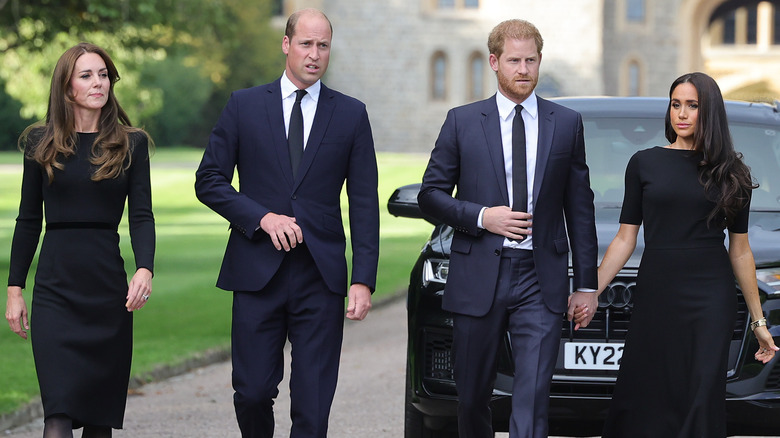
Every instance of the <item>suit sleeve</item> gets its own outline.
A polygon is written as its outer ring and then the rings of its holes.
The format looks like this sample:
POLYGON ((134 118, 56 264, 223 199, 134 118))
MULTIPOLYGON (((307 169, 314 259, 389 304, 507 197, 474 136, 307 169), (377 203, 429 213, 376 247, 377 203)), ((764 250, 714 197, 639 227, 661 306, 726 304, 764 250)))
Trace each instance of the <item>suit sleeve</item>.
POLYGON ((255 237, 260 221, 270 210, 235 189, 232 184, 235 169, 238 163, 239 145, 239 106, 235 92, 230 98, 211 134, 208 145, 196 174, 195 189, 196 195, 200 201, 230 222, 231 226, 250 240, 255 237))
POLYGON ((586 161, 583 127, 581 116, 577 113, 575 143, 573 150, 569 176, 567 180, 566 194, 564 198, 564 209, 569 237, 572 249, 572 263, 574 274, 575 289, 597 289, 597 268, 598 248, 595 224, 594 194, 590 187, 589 176, 589 171, 586 161))
POLYGON ((452 196, 454 190, 460 178, 460 167, 461 155, 459 149, 457 119, 455 110, 450 110, 439 134, 424 175, 420 191, 418 195, 418 203, 422 212, 451 226, 456 230, 474 236, 478 235, 483 231, 477 226, 479 214, 483 206, 476 203, 460 200, 452 196))
POLYGON ((346 185, 349 204, 349 220, 352 251, 352 273, 351 284, 360 283, 367 285, 373 293, 375 289, 379 254, 379 206, 377 189, 378 183, 378 173, 373 139, 367 112, 363 107, 350 157, 346 185))

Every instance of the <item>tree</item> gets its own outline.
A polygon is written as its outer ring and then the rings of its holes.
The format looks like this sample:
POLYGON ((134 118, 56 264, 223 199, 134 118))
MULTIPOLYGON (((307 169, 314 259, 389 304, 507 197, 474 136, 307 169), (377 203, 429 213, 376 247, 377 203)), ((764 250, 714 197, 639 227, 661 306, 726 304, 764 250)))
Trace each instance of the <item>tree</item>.
POLYGON ((15 100, 4 91, 4 81, 0 80, 0 125, 3 129, 0 129, 0 150, 12 150, 17 148, 17 142, 18 138, 24 129, 32 123, 33 119, 25 119, 20 115, 21 103, 15 100))
MULTIPOLYGON (((122 28, 152 29, 157 26, 163 26, 187 33, 192 33, 206 27, 213 26, 220 27, 228 23, 221 20, 222 2, 217 0, 0 0, 0 52, 21 47, 40 48, 59 33, 80 34, 99 32, 113 33, 122 28)), ((139 32, 135 41, 129 38, 124 42, 147 46, 162 46, 166 42, 147 39, 143 32, 139 32)))
POLYGON ((51 73, 60 53, 80 41, 89 41, 106 48, 116 63, 122 79, 116 88, 118 98, 136 124, 153 126, 164 131, 165 142, 202 144, 230 91, 268 81, 279 74, 284 66, 280 48, 282 31, 271 27, 271 0, 0 0, 0 80, 4 80, 7 94, 22 103, 19 117, 41 119, 45 114, 51 73), (162 128, 167 115, 176 114, 176 126, 162 128), (186 75, 186 81, 169 80, 161 75, 174 73, 186 75))

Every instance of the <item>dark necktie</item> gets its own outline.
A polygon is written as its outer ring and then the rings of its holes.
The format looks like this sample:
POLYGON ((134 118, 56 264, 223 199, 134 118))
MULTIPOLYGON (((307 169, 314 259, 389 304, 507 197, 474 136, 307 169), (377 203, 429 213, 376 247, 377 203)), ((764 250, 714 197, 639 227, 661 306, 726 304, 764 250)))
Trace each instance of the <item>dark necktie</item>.
POLYGON ((512 181, 513 197, 512 210, 526 212, 528 203, 527 192, 526 144, 525 133, 525 127, 521 112, 523 108, 522 105, 516 105, 512 128, 512 181))
POLYGON ((293 177, 295 177, 300 163, 304 148, 303 117, 301 107, 301 101, 306 94, 306 90, 300 89, 296 91, 296 99, 292 109, 289 123, 288 136, 288 142, 290 158, 292 167, 293 177))

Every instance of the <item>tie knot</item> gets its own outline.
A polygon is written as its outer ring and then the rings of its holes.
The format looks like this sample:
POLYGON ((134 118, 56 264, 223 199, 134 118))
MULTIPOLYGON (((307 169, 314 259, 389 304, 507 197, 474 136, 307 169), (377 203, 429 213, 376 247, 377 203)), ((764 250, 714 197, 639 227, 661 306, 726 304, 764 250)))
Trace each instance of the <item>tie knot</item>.
POLYGON ((522 114, 521 113, 522 109, 523 111, 523 106, 521 105, 516 105, 515 107, 516 115, 522 114))
POLYGON ((297 89, 296 92, 296 102, 299 103, 301 102, 303 98, 307 93, 308 92, 304 89, 297 89))

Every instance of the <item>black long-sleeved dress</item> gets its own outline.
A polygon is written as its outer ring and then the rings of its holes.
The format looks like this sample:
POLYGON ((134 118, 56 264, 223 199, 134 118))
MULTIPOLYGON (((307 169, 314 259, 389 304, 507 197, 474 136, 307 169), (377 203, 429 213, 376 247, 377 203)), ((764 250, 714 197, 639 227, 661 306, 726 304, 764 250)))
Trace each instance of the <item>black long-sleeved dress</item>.
POLYGON ((64 414, 73 419, 75 429, 83 424, 122 428, 132 353, 132 315, 125 307, 128 285, 123 259, 120 254, 118 228, 127 200, 130 235, 137 268, 153 269, 155 242, 154 218, 152 213, 148 140, 144 133, 130 133, 131 149, 131 166, 117 178, 95 182, 90 179, 95 167, 89 163, 90 152, 97 133, 79 133, 76 154, 59 160, 66 166, 61 170, 55 169, 51 184, 43 166, 25 157, 20 207, 13 238, 8 285, 23 287, 38 244, 44 217, 46 228, 36 271, 30 318, 30 334, 45 416, 64 414))

